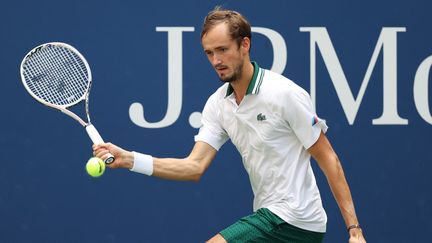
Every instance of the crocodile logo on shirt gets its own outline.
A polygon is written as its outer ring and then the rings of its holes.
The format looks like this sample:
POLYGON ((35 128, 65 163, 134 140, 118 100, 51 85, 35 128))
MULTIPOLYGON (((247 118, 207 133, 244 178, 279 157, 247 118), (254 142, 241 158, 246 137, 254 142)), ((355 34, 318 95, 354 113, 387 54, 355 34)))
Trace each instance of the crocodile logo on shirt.
POLYGON ((266 116, 261 113, 257 115, 257 121, 265 121, 266 120, 266 116))

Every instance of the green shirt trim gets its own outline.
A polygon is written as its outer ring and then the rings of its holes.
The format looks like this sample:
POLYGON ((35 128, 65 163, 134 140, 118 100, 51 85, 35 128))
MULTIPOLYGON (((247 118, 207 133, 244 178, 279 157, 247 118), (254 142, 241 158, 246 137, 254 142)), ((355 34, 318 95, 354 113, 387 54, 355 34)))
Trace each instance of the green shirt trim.
MULTIPOLYGON (((246 92, 246 95, 253 94, 258 94, 259 92, 260 86, 261 86, 264 75, 264 70, 258 66, 259 65, 255 62, 252 62, 252 63, 254 67, 254 71, 253 75, 246 92)), ((228 86, 227 92, 225 97, 226 97, 232 94, 234 91, 234 90, 230 83, 228 86)))

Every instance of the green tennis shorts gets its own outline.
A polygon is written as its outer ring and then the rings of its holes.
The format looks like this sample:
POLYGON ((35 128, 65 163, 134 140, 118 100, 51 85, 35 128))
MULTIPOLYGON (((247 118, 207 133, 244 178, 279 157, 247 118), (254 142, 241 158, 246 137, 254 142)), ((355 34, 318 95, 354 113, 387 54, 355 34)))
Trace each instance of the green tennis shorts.
POLYGON ((229 243, 243 243, 247 242, 262 243, 276 243, 280 242, 289 243, 321 243, 324 237, 324 233, 314 232, 298 228, 287 223, 274 214, 269 210, 265 208, 261 208, 253 214, 242 218, 238 221, 220 232, 224 239, 229 243))

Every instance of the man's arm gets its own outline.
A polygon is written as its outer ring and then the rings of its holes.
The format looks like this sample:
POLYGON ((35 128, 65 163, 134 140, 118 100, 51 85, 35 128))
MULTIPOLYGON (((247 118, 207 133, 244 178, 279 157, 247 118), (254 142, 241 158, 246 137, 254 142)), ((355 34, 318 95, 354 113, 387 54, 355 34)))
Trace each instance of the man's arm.
POLYGON ((217 152, 215 149, 208 144, 204 142, 199 141, 195 143, 195 144, 189 156, 183 159, 163 158, 154 158, 154 171, 153 175, 162 178, 166 179, 179 180, 188 180, 199 181, 201 177, 204 173, 214 158, 217 152))
MULTIPOLYGON (((195 144, 189 156, 181 159, 177 158, 159 158, 153 157, 153 172, 152 176, 156 176, 164 179, 179 180, 186 180, 199 181, 199 180, 214 158, 217 152, 218 151, 205 142, 198 141, 195 144)), ((108 166, 111 168, 122 168, 131 169, 134 164, 134 156, 132 152, 123 149, 111 143, 106 143, 104 144, 93 145, 94 155, 98 157, 102 157, 109 152, 116 158, 114 162, 108 166)))
MULTIPOLYGON (((344 172, 338 157, 324 133, 321 133, 316 143, 309 148, 308 151, 317 162, 326 177, 332 192, 339 207, 347 227, 354 225, 359 224, 355 211, 354 205, 349 187, 345 177, 344 172)), ((350 235, 350 238, 349 242, 365 242, 361 229, 357 228, 354 228, 349 231, 350 235)))

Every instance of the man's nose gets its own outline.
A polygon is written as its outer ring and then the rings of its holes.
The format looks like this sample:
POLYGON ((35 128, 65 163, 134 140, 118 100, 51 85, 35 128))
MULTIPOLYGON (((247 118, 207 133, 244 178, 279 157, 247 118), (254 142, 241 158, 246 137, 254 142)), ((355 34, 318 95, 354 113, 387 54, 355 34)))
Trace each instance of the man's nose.
POLYGON ((222 63, 222 62, 219 56, 215 54, 212 56, 212 57, 211 61, 213 66, 215 66, 222 63))

